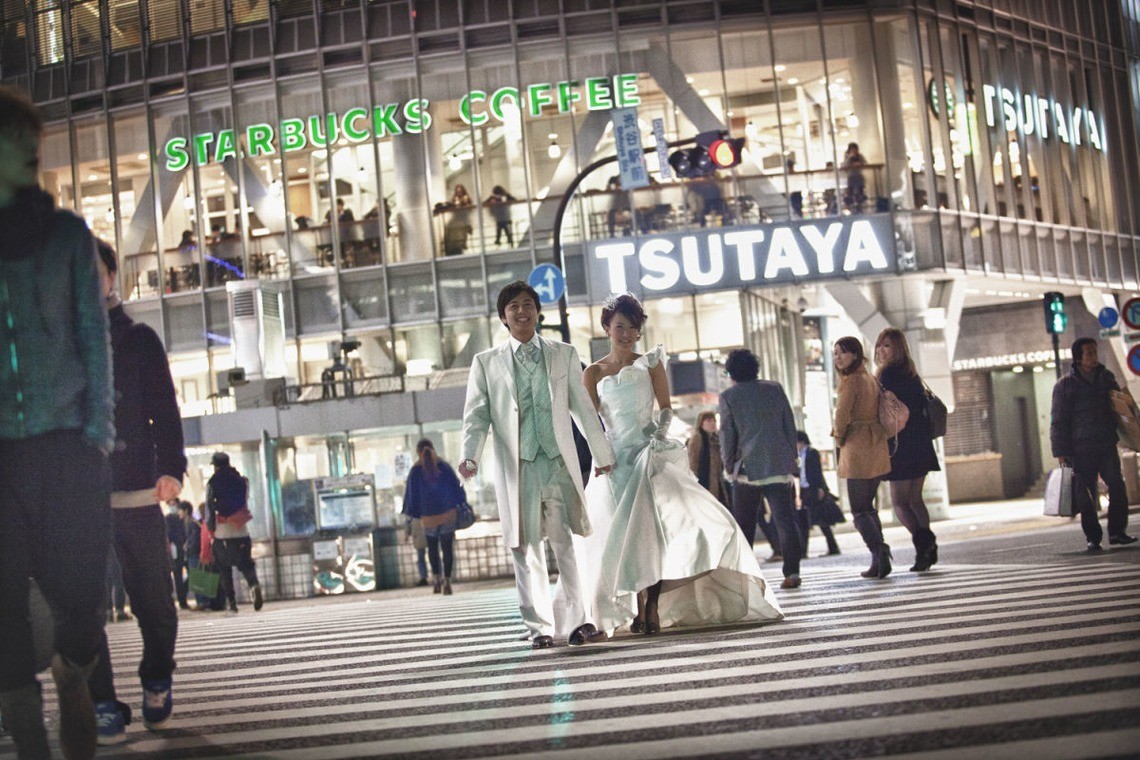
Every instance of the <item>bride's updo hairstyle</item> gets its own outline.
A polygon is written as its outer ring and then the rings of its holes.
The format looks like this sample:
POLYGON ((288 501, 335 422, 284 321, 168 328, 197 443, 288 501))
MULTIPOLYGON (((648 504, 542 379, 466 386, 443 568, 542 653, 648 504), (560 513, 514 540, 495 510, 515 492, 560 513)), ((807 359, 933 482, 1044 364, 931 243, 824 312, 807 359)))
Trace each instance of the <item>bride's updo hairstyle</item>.
POLYGON ((647 319, 647 315, 638 299, 629 292, 609 297, 603 304, 601 314, 601 324, 603 329, 608 328, 615 315, 620 314, 626 318, 636 329, 640 331, 647 319))

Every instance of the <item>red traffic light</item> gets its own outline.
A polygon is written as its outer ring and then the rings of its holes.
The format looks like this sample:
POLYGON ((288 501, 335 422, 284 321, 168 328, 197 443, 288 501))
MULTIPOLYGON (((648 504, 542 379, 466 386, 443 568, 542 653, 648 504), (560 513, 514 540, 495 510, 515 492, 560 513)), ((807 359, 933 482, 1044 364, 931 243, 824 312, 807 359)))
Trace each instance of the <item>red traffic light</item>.
POLYGON ((709 157, 716 168, 729 168, 739 165, 742 159, 743 138, 730 138, 726 136, 712 141, 707 149, 709 157))

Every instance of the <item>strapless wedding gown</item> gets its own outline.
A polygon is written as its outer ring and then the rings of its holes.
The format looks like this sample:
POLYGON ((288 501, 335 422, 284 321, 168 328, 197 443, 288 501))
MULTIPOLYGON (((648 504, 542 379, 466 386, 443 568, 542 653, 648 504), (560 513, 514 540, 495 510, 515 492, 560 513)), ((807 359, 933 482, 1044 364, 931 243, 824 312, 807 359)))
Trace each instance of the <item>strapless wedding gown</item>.
POLYGON ((687 451, 681 441, 658 441, 645 431, 653 423, 654 397, 649 369, 665 359, 661 345, 616 374, 602 378, 597 385, 601 414, 617 460, 610 474, 591 478, 586 491, 586 502, 593 531, 589 537, 579 538, 578 563, 585 589, 593 589, 594 621, 601 630, 611 631, 631 622, 637 611, 636 592, 663 580, 658 610, 662 627, 714 625, 747 621, 772 621, 784 617, 771 590, 764 579, 754 553, 730 512, 703 488, 689 469, 687 451))

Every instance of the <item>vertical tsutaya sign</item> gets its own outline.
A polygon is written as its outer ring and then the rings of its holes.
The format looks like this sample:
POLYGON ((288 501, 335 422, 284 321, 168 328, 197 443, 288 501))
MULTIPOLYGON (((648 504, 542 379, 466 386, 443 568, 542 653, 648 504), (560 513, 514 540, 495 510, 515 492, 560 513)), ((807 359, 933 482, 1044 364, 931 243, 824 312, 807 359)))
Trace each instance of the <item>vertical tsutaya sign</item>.
POLYGON ((1076 107, 1069 109, 1055 100, 1026 92, 1019 99, 1012 90, 986 84, 982 86, 986 122, 991 127, 997 126, 998 112, 1000 108, 1004 128, 1011 132, 1019 129, 1026 136, 1036 133, 1043 139, 1054 135, 1065 144, 1082 145, 1085 141, 1098 151, 1104 152, 1101 124, 1095 112, 1088 108, 1076 107))
POLYGON ((622 188, 626 191, 648 186, 649 182, 644 156, 636 107, 611 110, 611 116, 614 127, 615 148, 619 165, 622 188))
POLYGON ((613 239, 591 243, 587 249, 587 269, 592 294, 630 292, 646 296, 729 289, 760 285, 842 278, 897 272, 893 230, 889 214, 760 225, 713 228, 624 239, 613 239))

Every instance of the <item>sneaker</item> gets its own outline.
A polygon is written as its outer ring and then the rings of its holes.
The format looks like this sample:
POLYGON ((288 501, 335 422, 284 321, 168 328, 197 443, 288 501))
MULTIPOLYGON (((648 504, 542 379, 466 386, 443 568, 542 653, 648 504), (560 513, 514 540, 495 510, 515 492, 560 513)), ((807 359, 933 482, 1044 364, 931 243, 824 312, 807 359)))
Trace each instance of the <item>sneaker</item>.
POLYGON ((173 704, 172 699, 172 680, 168 679, 146 680, 142 681, 143 691, 143 713, 144 725, 151 730, 159 730, 167 727, 171 721, 173 704))
POLYGON ((254 611, 260 611, 264 604, 264 599, 259 583, 252 586, 253 604, 254 611))
POLYGON ((97 730, 97 744, 102 745, 114 745, 122 743, 126 740, 124 716, 119 712, 116 701, 100 701, 95 703, 95 710, 97 730))

